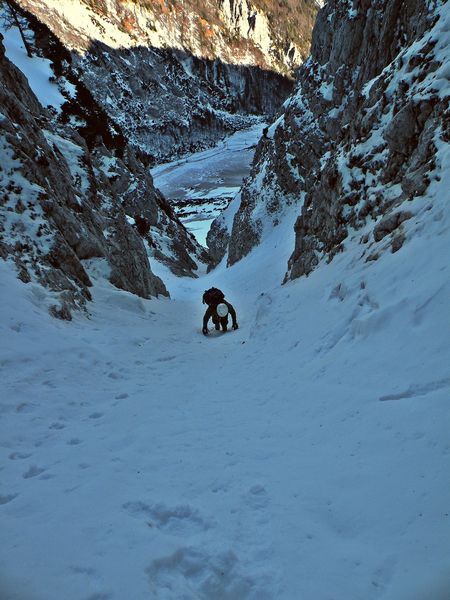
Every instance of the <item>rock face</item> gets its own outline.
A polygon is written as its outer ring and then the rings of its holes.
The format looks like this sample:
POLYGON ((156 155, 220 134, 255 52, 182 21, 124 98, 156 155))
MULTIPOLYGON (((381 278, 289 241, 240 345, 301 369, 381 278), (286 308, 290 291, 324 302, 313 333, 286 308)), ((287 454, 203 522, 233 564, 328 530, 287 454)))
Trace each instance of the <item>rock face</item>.
POLYGON ((17 4, 35 14, 45 23, 52 26, 60 39, 64 40, 67 46, 82 53, 91 47, 93 40, 97 40, 111 48, 126 48, 147 47, 155 49, 177 49, 197 58, 218 59, 227 64, 258 66, 287 74, 300 65, 309 50, 311 33, 317 11, 316 0, 255 0, 185 0, 181 2, 142 0, 80 0, 74 8, 73 0, 16 0, 17 4))
POLYGON ((68 319, 73 308, 86 308, 86 302, 91 299, 91 269, 104 271, 115 286, 146 298, 168 293, 162 281, 151 272, 148 255, 157 256, 177 273, 193 276, 199 259, 206 259, 204 253, 176 218, 160 193, 155 189, 143 156, 138 158, 133 148, 126 143, 121 132, 110 125, 108 119, 86 90, 79 83, 76 104, 78 116, 85 124, 96 123, 85 138, 71 126, 69 117, 71 101, 66 102, 65 111, 44 109, 31 89, 26 78, 5 56, 4 47, 0 40, 0 184, 0 257, 15 262, 19 276, 24 282, 37 281, 54 292, 55 304, 49 309, 57 316, 68 319))
POLYGON ((84 0, 78 3, 75 11, 72 0, 16 0, 18 5, 28 11, 51 30, 71 53, 71 68, 131 143, 161 162, 176 155, 208 146, 225 134, 249 124, 249 116, 273 113, 292 90, 292 74, 309 50, 310 34, 317 9, 314 0, 287 0, 281 4, 267 0, 253 3, 248 0, 191 0, 182 3, 114 0, 84 0))
POLYGON ((241 203, 227 232, 217 224, 222 249, 225 234, 229 236, 228 261, 230 265, 241 259, 260 241, 266 228, 276 226, 285 211, 298 207, 299 214, 295 227, 295 247, 288 266, 287 278, 295 278, 309 273, 322 258, 330 259, 342 249, 348 234, 373 222, 374 232, 361 238, 363 256, 369 254, 371 245, 391 240, 393 252, 401 248, 402 224, 408 214, 407 202, 425 193, 431 177, 439 177, 436 147, 449 139, 448 90, 448 46, 445 35, 448 26, 443 2, 439 0, 429 3, 413 0, 407 3, 400 0, 329 0, 320 12, 314 29, 311 56, 299 72, 296 92, 285 104, 285 109, 260 142, 256 153, 251 176, 241 192, 241 203))
POLYGON ((270 71, 245 65, 228 65, 218 59, 212 60, 194 57, 177 50, 138 48, 131 50, 113 50, 96 41, 82 58, 74 54, 74 64, 83 81, 111 117, 121 128, 133 144, 153 156, 153 161, 162 162, 176 155, 205 148, 220 139, 224 134, 248 125, 255 115, 272 114, 281 104, 292 88, 292 82, 288 79, 270 71))
POLYGON ((104 273, 115 286, 146 297, 167 293, 163 283, 150 269, 149 257, 158 259, 178 275, 194 276, 200 262, 209 263, 209 257, 182 225, 154 185, 148 169, 155 160, 210 143, 225 132, 245 125, 250 115, 272 112, 288 92, 292 83, 285 77, 298 63, 309 42, 307 33, 316 11, 313 0, 287 0, 288 9, 302 7, 304 39, 289 36, 285 27, 273 23, 274 8, 269 0, 258 2, 258 8, 246 0, 178 3, 116 0, 11 0, 27 30, 34 56, 29 58, 30 76, 37 61, 49 62, 51 69, 32 91, 25 77, 5 56, 3 45, 0 51, 0 138, 2 195, 0 201, 0 257, 14 261, 22 281, 37 281, 54 291, 55 303, 50 310, 57 316, 70 318, 72 308, 87 307, 93 276, 104 273), (60 103, 50 102, 41 89, 61 98, 60 103))

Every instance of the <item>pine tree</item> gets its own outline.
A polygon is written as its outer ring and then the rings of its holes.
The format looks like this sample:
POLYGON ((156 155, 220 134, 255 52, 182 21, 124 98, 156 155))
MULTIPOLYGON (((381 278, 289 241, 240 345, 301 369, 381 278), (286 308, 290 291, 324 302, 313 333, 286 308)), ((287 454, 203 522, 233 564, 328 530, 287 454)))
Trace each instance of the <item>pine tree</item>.
POLYGON ((4 8, 4 12, 0 16, 6 29, 13 27, 17 27, 19 31, 26 50, 28 56, 32 59, 33 55, 32 50, 30 44, 26 38, 24 30, 26 24, 23 17, 18 13, 14 4, 11 0, 0 0, 0 6, 4 8))

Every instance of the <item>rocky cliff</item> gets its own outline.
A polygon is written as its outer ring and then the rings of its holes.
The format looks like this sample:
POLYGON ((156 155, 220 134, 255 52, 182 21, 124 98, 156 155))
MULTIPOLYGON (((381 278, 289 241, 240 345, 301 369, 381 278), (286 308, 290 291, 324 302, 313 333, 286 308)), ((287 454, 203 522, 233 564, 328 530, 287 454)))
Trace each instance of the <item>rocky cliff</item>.
MULTIPOLYGON (((60 97, 61 106, 55 105, 44 108, 32 90, 26 77, 5 55, 4 45, 0 41, 0 257, 15 263, 20 278, 25 282, 36 281, 54 292, 54 303, 49 308, 54 315, 69 319, 73 308, 85 308, 91 294, 92 277, 101 272, 116 286, 146 298, 160 294, 167 295, 167 291, 162 281, 152 273, 149 263, 149 255, 165 262, 175 273, 193 276, 199 260, 207 260, 202 250, 174 216, 170 207, 153 185, 144 155, 138 156, 119 129, 111 124, 107 116, 78 81, 76 86, 65 80, 66 98, 60 97)), ((39 73, 35 89, 41 98, 59 94, 56 84, 45 80, 42 69, 49 64, 35 56, 26 60, 30 80, 37 69, 39 73)), ((53 52, 62 53, 57 40, 53 40, 53 52)))
POLYGON ((411 201, 424 195, 431 180, 439 177, 440 165, 439 148, 449 140, 449 73, 448 12, 441 0, 431 2, 394 0, 329 0, 319 14, 313 33, 311 56, 299 72, 295 94, 286 102, 283 112, 268 130, 258 146, 251 176, 242 189, 240 206, 234 215, 224 215, 214 223, 209 239, 217 262, 228 249, 228 264, 232 265, 248 253, 282 218, 286 211, 297 210, 299 215, 295 227, 295 247, 288 266, 287 278, 294 278, 309 273, 323 258, 330 260, 343 249, 348 239, 364 228, 364 234, 360 236, 362 260, 375 260, 382 250, 398 251, 405 242, 405 221, 427 207, 411 201))
POLYGON ((15 262, 20 278, 26 282, 36 281, 55 292, 51 313, 69 319, 73 308, 87 307, 93 277, 106 276, 114 285, 145 297, 167 293, 163 283, 150 269, 149 257, 164 263, 176 274, 194 276, 200 262, 208 262, 209 256, 183 227, 161 194, 154 187, 148 170, 153 160, 210 143, 225 131, 245 125, 248 115, 272 112, 292 85, 284 75, 296 66, 309 42, 308 32, 315 10, 313 0, 289 1, 289 5, 307 7, 301 14, 304 34, 292 40, 278 21, 270 2, 258 3, 223 1, 199 4, 194 0, 184 3, 113 0, 13 0, 0 4, 0 22, 15 7, 32 51, 18 69, 9 61, 1 45, 0 58, 1 113, 0 126, 1 159, 0 250, 3 259, 15 262))
POLYGON ((123 48, 150 47, 156 49, 176 49, 198 58, 217 59, 229 64, 257 66, 288 74, 302 62, 309 52, 311 33, 317 11, 317 0, 202 0, 187 0, 180 2, 169 0, 79 0, 16 0, 17 4, 35 14, 53 29, 69 48, 81 52, 88 50, 95 39, 112 48, 123 48))
POLYGON ((225 134, 248 124, 248 116, 273 113, 292 89, 291 76, 309 50, 310 35, 317 8, 314 0, 291 0, 284 2, 237 0, 217 0, 180 2, 140 0, 85 0, 75 3, 71 0, 16 0, 18 5, 32 14, 42 23, 46 24, 71 53, 71 68, 126 135, 130 143, 161 161, 176 154, 205 147, 225 134))

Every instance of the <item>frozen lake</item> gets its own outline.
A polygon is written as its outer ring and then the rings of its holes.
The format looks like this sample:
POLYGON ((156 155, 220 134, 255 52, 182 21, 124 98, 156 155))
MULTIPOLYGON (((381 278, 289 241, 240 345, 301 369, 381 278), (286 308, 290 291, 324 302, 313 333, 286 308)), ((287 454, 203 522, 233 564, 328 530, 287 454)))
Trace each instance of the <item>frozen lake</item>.
POLYGON ((227 205, 239 190, 243 180, 249 173, 256 146, 267 123, 259 122, 250 128, 239 131, 221 141, 214 147, 156 167, 151 170, 155 185, 173 205, 177 214, 202 245, 206 246, 206 236, 212 222, 227 205))

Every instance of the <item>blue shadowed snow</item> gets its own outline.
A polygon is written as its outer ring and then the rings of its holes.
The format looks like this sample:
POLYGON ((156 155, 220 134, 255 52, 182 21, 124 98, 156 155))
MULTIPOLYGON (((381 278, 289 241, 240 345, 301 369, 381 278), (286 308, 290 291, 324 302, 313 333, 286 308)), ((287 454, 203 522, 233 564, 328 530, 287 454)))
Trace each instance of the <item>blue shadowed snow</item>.
POLYGON ((0 524, 2 543, 0 562, 1 591, 14 600, 74 600, 97 598, 180 600, 296 600, 300 599, 445 600, 449 585, 449 393, 448 299, 450 295, 449 220, 445 192, 450 184, 450 151, 441 148, 445 177, 431 183, 428 198, 416 200, 417 217, 405 222, 406 243, 399 253, 384 252, 376 262, 360 262, 359 237, 348 241, 346 251, 305 278, 279 286, 294 239, 295 211, 244 260, 229 269, 224 266, 197 280, 177 278, 165 270, 164 277, 173 299, 144 300, 105 283, 98 260, 87 263, 94 285, 90 320, 78 315, 71 324, 52 319, 44 310, 52 294, 36 285, 19 282, 11 266, 0 260, 0 362, 2 386, 0 524), (238 331, 202 337, 203 290, 218 285, 237 309, 238 331))

